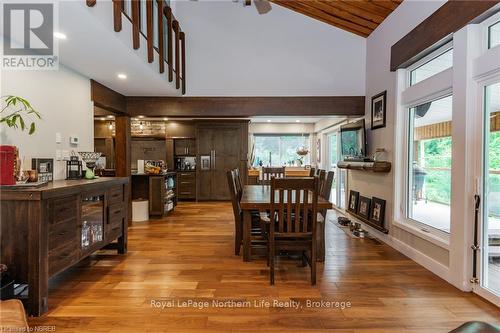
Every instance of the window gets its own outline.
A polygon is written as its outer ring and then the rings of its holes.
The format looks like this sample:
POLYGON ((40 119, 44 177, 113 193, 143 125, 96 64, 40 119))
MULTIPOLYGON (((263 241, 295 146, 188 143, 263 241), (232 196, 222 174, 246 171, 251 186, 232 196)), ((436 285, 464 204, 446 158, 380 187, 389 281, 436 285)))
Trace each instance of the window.
POLYGON ((407 177, 407 218, 448 233, 450 229, 450 222, 452 147, 451 129, 452 123, 452 95, 409 108, 409 119, 407 177))
POLYGON ((309 147, 309 135, 298 135, 254 135, 255 155, 255 159, 254 166, 258 166, 262 161, 262 165, 267 166, 276 166, 302 164, 310 164, 310 153, 303 157, 302 157, 297 154, 297 149, 301 147, 309 147))
POLYGON ((497 22, 493 24, 488 27, 488 48, 492 48, 496 46, 500 45, 500 21, 497 21, 497 22))
POLYGON ((453 49, 451 48, 451 44, 447 45, 440 50, 441 52, 438 51, 438 55, 433 57, 431 56, 430 60, 424 58, 424 63, 418 63, 416 68, 410 70, 410 75, 409 82, 410 86, 411 86, 430 77, 447 69, 452 67, 453 61, 453 49))

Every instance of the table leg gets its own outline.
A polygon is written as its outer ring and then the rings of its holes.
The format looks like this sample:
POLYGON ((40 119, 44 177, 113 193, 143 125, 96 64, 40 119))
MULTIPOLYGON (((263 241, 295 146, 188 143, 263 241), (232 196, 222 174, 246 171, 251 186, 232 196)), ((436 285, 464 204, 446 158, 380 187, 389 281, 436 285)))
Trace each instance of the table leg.
POLYGON ((249 210, 244 210, 243 213, 243 260, 246 261, 251 261, 251 211, 249 210))

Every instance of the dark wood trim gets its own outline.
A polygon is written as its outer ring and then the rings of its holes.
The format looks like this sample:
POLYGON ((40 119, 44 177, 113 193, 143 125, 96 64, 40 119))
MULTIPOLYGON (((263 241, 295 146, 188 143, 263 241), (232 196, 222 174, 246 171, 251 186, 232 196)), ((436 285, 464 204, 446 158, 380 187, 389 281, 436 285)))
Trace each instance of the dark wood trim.
POLYGON ((179 35, 180 40, 181 44, 181 65, 182 83, 182 94, 183 96, 186 92, 186 73, 185 52, 185 33, 181 31, 179 35))
POLYGON ((167 48, 167 52, 168 74, 168 78, 169 82, 173 82, 173 65, 172 60, 173 62, 172 40, 172 12, 170 7, 166 6, 165 9, 164 9, 167 21, 167 41, 168 43, 167 48))
POLYGON ((114 32, 118 32, 122 30, 122 14, 123 0, 113 0, 113 12, 114 32))
POLYGON ((150 1, 146 1, 146 5, 147 31, 147 46, 148 62, 151 63, 154 61, 153 44, 153 28, 154 30, 153 21, 153 1, 151 0, 150 1))
POLYGON ((479 1, 471 1, 451 0, 447 2, 421 23, 391 47, 391 59, 390 70, 394 71, 400 68, 405 68, 426 54, 424 52, 437 43, 445 39, 451 34, 465 26, 475 18, 498 3, 500 1, 489 1, 485 0, 479 1))
POLYGON ((179 35, 179 24, 177 20, 173 20, 173 26, 175 45, 175 69, 176 85, 176 89, 180 89, 180 60, 179 35))
POLYGON ((159 62, 159 71, 160 73, 164 73, 165 69, 164 68, 164 37, 163 20, 164 14, 163 16, 163 11, 164 1, 162 0, 157 0, 158 12, 157 10, 158 36, 158 40, 159 62))
POLYGON ((365 96, 319 96, 317 97, 126 97, 127 113, 131 116, 143 115, 147 116, 170 117, 241 117, 264 116, 352 116, 363 116, 365 112, 365 96))
POLYGON ((132 30, 133 48, 135 49, 139 49, 140 45, 140 5, 139 0, 132 0, 132 30))
POLYGON ((97 106, 111 112, 122 113, 122 114, 126 112, 126 103, 125 96, 103 85, 98 82, 91 79, 91 99, 94 103, 94 106, 97 106))
POLYGON ((91 7, 95 6, 96 2, 96 0, 86 0, 86 2, 87 6, 91 7))

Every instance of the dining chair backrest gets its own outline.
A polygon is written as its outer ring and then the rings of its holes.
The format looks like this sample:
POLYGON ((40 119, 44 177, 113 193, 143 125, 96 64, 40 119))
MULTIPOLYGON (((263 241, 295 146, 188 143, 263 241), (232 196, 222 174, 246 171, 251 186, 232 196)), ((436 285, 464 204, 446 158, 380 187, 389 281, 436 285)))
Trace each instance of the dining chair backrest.
POLYGON ((243 188, 241 180, 240 173, 238 168, 235 168, 233 171, 237 193, 238 200, 241 200, 242 192, 243 192, 243 188))
POLYGON ((262 183, 265 184, 270 184, 271 180, 272 177, 277 178, 284 178, 285 176, 285 167, 263 167, 262 178, 262 183))
POLYGON ((240 202, 238 196, 234 172, 234 170, 228 170, 226 173, 228 184, 233 210, 234 217, 235 219, 235 223, 237 223, 241 219, 242 213, 240 206, 240 202))
POLYGON ((305 177, 303 178, 295 177, 293 178, 272 178, 271 182, 270 201, 270 216, 276 218, 275 226, 270 228, 270 237, 274 237, 274 233, 287 237, 311 237, 315 234, 316 230, 318 195, 318 177, 305 177))
POLYGON ((334 176, 334 171, 329 171, 327 174, 326 178, 322 186, 322 190, 320 196, 327 200, 329 200, 330 195, 331 193, 334 176))
POLYGON ((326 177, 326 171, 322 169, 319 169, 318 173, 319 183, 319 193, 321 194, 323 191, 323 187, 326 177))
POLYGON ((310 170, 309 177, 314 177, 316 174, 316 169, 311 167, 310 170))

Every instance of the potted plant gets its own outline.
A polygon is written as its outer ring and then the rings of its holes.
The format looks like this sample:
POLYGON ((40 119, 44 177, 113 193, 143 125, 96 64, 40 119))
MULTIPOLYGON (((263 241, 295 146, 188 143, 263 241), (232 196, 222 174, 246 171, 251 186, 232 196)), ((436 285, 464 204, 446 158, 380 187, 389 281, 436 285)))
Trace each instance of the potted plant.
MULTIPOLYGON (((27 100, 21 97, 9 95, 1 97, 1 103, 2 107, 0 113, 0 123, 6 125, 11 128, 18 129, 22 131, 28 130, 28 134, 31 135, 36 131, 36 124, 34 119, 41 119, 40 113, 35 110, 27 100)), ((14 185, 15 183, 14 171, 16 170, 17 156, 17 149, 15 146, 5 145, 0 145, 0 185, 14 185)))

